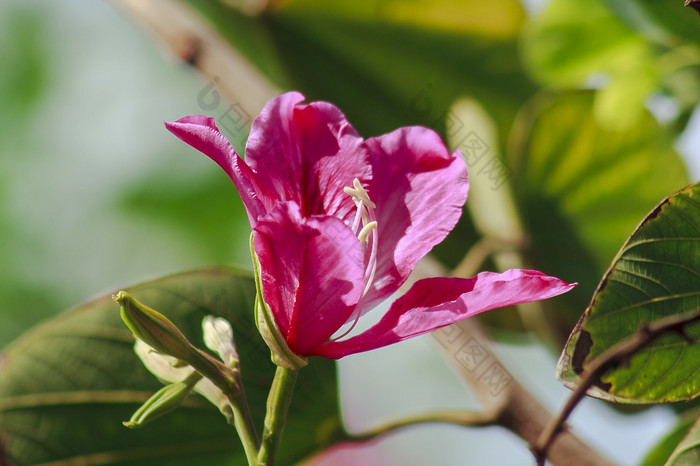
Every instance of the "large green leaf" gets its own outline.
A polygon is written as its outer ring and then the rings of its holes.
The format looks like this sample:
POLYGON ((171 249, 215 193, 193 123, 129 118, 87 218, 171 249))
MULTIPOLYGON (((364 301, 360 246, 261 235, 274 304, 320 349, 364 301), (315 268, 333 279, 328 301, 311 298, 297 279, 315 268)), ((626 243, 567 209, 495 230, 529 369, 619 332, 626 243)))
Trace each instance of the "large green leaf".
MULTIPOLYGON (((235 432, 214 407, 198 396, 193 396, 178 410, 135 431, 122 426, 136 408, 162 385, 144 368, 133 352, 133 337, 120 320, 118 306, 105 296, 61 315, 32 330, 4 350, 0 355, 0 463, 23 465, 109 464, 138 465, 220 465, 247 464, 235 432)), ((207 314, 222 315, 232 323, 249 402, 257 425, 261 427, 267 393, 274 373, 267 348, 257 332, 252 317, 255 288, 250 273, 224 268, 216 268, 176 275, 126 289, 135 297, 166 314, 198 345, 203 347, 200 321, 207 314)), ((325 433, 335 431, 339 425, 334 362, 323 359, 311 361, 300 375, 279 457, 280 464, 289 464, 324 446, 329 440, 325 433)))
POLYGON ((563 314, 561 307, 550 315, 552 322, 558 322, 566 336, 588 301, 598 281, 618 249, 641 218, 661 199, 688 184, 683 162, 673 147, 672 140, 650 115, 645 115, 632 127, 624 131, 608 131, 599 124, 592 111, 593 92, 580 92, 536 98, 520 115, 513 131, 507 163, 516 175, 513 179, 515 193, 527 230, 531 233, 530 261, 536 268, 570 281, 577 281, 579 286, 558 300, 569 311, 563 314))
MULTIPOLYGON (((589 305, 572 333, 559 362, 557 374, 565 384, 574 384, 591 360, 621 340, 631 335, 643 324, 663 317, 692 311, 700 307, 700 183, 686 188, 667 198, 644 219, 618 253, 599 285, 589 305)), ((589 393, 594 396, 622 402, 649 403, 691 400, 700 394, 700 343, 691 343, 674 333, 661 337, 637 353, 627 365, 608 372, 589 393)), ((700 325, 687 326, 688 335, 700 339, 700 325)))

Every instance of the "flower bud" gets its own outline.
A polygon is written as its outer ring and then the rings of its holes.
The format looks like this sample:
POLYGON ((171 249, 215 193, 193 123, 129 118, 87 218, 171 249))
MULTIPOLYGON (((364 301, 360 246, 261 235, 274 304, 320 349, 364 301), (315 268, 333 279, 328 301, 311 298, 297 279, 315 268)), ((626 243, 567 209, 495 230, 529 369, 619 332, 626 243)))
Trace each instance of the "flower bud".
POLYGON ((233 338, 233 331, 229 322, 224 318, 207 315, 202 322, 203 336, 206 346, 213 351, 218 354, 226 366, 234 368, 238 366, 239 362, 239 357, 235 348, 233 338))
POLYGON ((149 422, 161 416, 170 412, 179 407, 192 390, 194 386, 201 378, 198 373, 194 373, 184 381, 167 385, 162 388, 147 400, 132 416, 129 421, 122 422, 126 427, 134 429, 140 427, 149 422))
POLYGON ((195 350, 179 329, 168 319, 163 315, 139 302, 123 291, 113 295, 113 300, 121 306, 120 313, 123 321, 135 336, 159 352, 186 361, 190 360, 195 350))

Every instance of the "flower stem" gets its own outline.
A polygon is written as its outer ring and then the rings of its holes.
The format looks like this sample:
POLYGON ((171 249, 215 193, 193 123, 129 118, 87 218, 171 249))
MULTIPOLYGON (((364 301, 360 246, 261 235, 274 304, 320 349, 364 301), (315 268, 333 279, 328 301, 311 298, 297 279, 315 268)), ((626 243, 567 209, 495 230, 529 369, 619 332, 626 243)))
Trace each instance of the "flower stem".
POLYGON ((258 465, 257 458, 259 441, 256 433, 251 415, 245 398, 240 396, 227 396, 233 412, 234 425, 243 446, 249 465, 254 466, 258 465))
POLYGON ((290 369, 278 366, 268 395, 266 416, 264 422, 264 427, 261 445, 257 457, 257 465, 264 466, 270 466, 274 464, 275 457, 286 421, 287 412, 292 398, 293 391, 299 370, 290 369))

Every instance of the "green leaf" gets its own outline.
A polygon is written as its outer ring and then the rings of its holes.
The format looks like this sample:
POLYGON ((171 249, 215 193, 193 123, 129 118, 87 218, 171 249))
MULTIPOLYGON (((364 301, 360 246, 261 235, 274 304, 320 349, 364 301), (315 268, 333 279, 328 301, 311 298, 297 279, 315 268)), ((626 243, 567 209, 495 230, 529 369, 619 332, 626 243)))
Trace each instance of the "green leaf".
MULTIPOLYGON (((105 296, 61 315, 28 332, 0 354, 0 463, 23 465, 105 464, 116 465, 220 465, 247 464, 234 428, 226 423, 219 411, 200 396, 191 396, 177 410, 133 432, 123 426, 137 408, 163 386, 141 364, 133 350, 133 336, 120 319, 118 305, 105 296)), ((258 334, 253 318, 255 287, 251 273, 225 268, 214 268, 180 274, 128 288, 129 293, 167 315, 196 346, 203 347, 201 324, 203 316, 211 314, 224 317, 232 323, 246 391, 256 425, 261 429, 267 394, 274 372, 269 350, 258 334)), ((297 461, 329 443, 331 434, 339 428, 335 363, 324 359, 313 359, 300 374, 279 456, 280 465, 297 461)))
POLYGON ((644 459, 640 466, 661 466, 665 465, 667 460, 673 453, 681 441, 685 438, 696 419, 697 411, 691 411, 682 415, 677 425, 662 439, 651 449, 644 459))
POLYGON ((524 28, 523 45, 525 64, 533 75, 546 84, 562 86, 579 85, 594 72, 606 71, 611 67, 615 67, 618 59, 644 45, 643 39, 637 36, 607 8, 601 0, 588 1, 585 8, 572 0, 553 0, 544 12, 538 16, 524 28))
POLYGON ((700 464, 700 419, 698 419, 685 437, 676 448, 666 463, 666 466, 694 466, 700 464))
POLYGON ((683 3, 676 0, 604 0, 614 10, 619 17, 631 26, 657 41, 664 42, 670 45, 678 45, 678 40, 700 43, 700 37, 698 30, 700 19, 695 11, 690 8, 684 8, 683 3))
POLYGON ((579 3, 569 0, 554 0, 545 11, 524 29, 523 39, 524 63, 529 72, 542 83, 559 88, 588 86, 593 77, 605 82, 596 98, 595 113, 601 123, 610 128, 625 129, 634 124, 643 113, 645 100, 660 86, 655 54, 649 41, 624 24, 601 0, 589 0, 583 9, 579 3))
POLYGON ((580 92, 536 98, 522 111, 514 126, 507 163, 516 175, 513 179, 515 193, 531 242, 528 258, 535 268, 569 281, 576 281, 580 285, 557 300, 558 309, 550 314, 551 321, 558 324, 566 335, 587 304, 597 283, 618 249, 638 222, 659 200, 688 184, 683 161, 673 147, 672 139, 647 113, 633 126, 624 131, 610 131, 603 128, 593 115, 593 92, 580 92))
MULTIPOLYGON (((566 385, 574 385, 589 362, 616 343, 634 333, 643 324, 667 316, 685 313, 697 309, 700 301, 700 183, 688 187, 667 198, 644 219, 620 250, 598 286, 589 305, 572 333, 559 362, 557 374, 566 385)), ((609 371, 589 393, 593 396, 621 402, 652 403, 691 400, 700 394, 700 343, 690 343, 677 334, 670 334, 661 337, 637 353, 626 366, 609 371)), ((696 339, 700 338, 700 325, 686 326, 687 334, 696 339)))

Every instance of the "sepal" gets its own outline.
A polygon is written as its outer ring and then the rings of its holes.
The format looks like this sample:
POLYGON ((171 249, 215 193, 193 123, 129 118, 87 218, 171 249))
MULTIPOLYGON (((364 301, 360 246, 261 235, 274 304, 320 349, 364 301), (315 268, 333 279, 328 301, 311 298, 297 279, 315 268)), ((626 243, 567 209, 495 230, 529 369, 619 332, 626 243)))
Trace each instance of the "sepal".
POLYGON ((271 358, 273 363, 284 368, 297 370, 309 364, 307 358, 298 355, 291 350, 287 344, 276 323, 271 309, 263 299, 261 277, 261 268, 258 257, 254 249, 253 238, 251 234, 250 243, 251 255, 254 267, 254 272, 256 288, 257 292, 255 306, 255 317, 256 325, 263 339, 271 350, 271 358))

